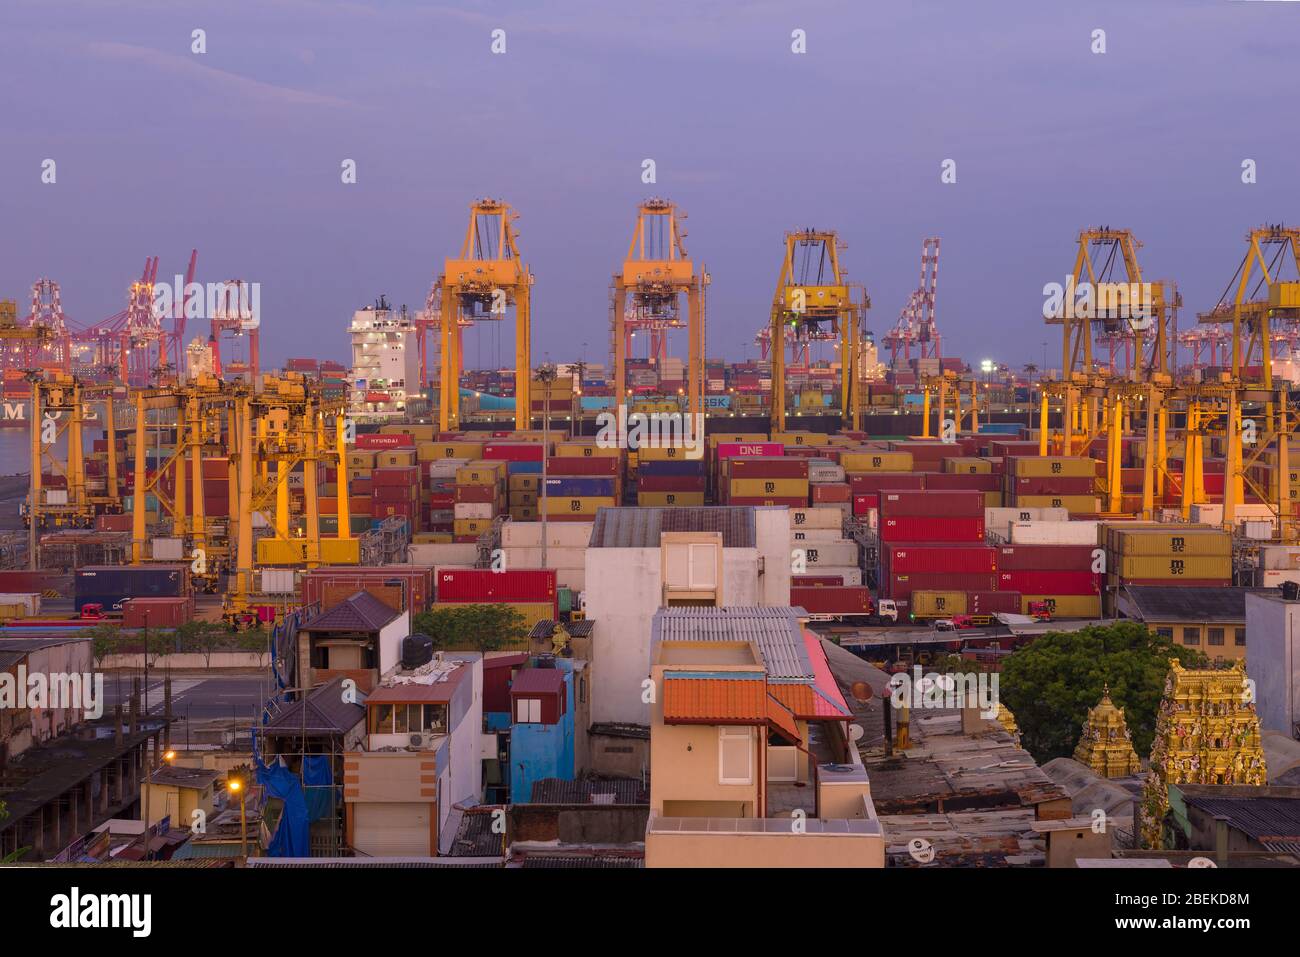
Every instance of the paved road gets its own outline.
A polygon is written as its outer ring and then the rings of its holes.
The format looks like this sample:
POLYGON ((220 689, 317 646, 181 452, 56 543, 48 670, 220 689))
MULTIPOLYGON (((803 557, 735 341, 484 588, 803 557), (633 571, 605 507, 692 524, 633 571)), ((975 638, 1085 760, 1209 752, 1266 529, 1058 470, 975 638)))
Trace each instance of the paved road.
MULTIPOLYGON (((172 676, 173 712, 177 717, 197 721, 236 717, 245 718, 259 713, 269 687, 269 678, 262 674, 234 675, 221 674, 210 676, 191 672, 172 676)), ((133 672, 114 672, 104 676, 105 712, 110 712, 118 701, 122 702, 125 714, 128 704, 133 672)), ((147 702, 147 713, 161 715, 164 709, 164 681, 158 671, 150 671, 148 689, 142 689, 142 696, 147 702)))

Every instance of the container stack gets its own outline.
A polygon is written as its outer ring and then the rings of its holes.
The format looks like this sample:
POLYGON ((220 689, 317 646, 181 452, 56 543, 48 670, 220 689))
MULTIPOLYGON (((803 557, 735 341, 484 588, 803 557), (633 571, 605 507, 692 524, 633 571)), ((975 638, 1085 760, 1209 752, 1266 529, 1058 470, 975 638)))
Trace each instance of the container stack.
POLYGON ((455 476, 453 515, 453 541, 462 543, 474 541, 491 529, 494 519, 505 510, 506 462, 480 459, 465 464, 457 468, 455 476))
MULTIPOLYGON (((750 505, 765 506, 786 506, 792 509, 803 509, 809 504, 809 458, 782 456, 759 456, 728 459, 725 469, 726 484, 721 487, 722 495, 719 504, 738 506, 750 505)), ((843 524, 838 509, 831 509, 836 515, 836 528, 843 524)))
POLYGON ((884 449, 859 447, 841 452, 839 458, 851 496, 851 510, 854 517, 873 529, 878 525, 879 492, 883 489, 919 490, 925 488, 923 476, 912 472, 913 458, 910 452, 897 452, 884 449))
POLYGON ((1128 522, 1124 523, 1104 523, 1100 525, 1099 543, 1106 551, 1107 588, 1117 587, 1121 584, 1193 587, 1218 587, 1232 584, 1232 540, 1229 532, 1205 526, 1176 526, 1128 522))
MULTIPOLYGON (((530 630, 540 620, 559 620, 557 573, 552 569, 507 569, 500 571, 466 568, 438 568, 436 575, 436 594, 435 609, 475 604, 504 604, 516 611, 524 620, 525 627, 530 630)), ((506 648, 527 648, 526 637, 506 648)))
POLYGON ((1005 480, 1006 506, 1065 508, 1072 515, 1096 515, 1100 510, 1100 501, 1097 494, 1097 462, 1091 458, 1058 456, 1052 457, 1017 455, 1010 458, 1005 480))
POLYGON ((420 490, 419 469, 414 462, 414 451, 399 453, 380 453, 377 458, 386 462, 409 459, 409 464, 385 464, 374 469, 371 474, 372 504, 370 510, 373 524, 394 517, 405 519, 408 530, 413 529, 419 517, 420 505, 419 494, 420 490))
POLYGON ((879 514, 878 531, 880 541, 878 579, 881 597, 894 599, 901 612, 911 612, 911 594, 918 590, 933 591, 992 592, 997 590, 996 559, 993 550, 984 544, 984 494, 977 491, 882 490, 879 494, 879 514))
MULTIPOLYGON (((844 518, 842 510, 834 505, 790 509, 790 545, 795 571, 792 577, 792 587, 824 585, 828 583, 838 586, 857 587, 863 585, 858 543, 844 538, 843 529, 844 518)), ((747 463, 756 460, 743 460, 747 463)))
MULTIPOLYGON (((546 568, 555 570, 557 585, 577 593, 585 589, 585 561, 592 528, 591 522, 548 523, 546 529, 546 568)), ((542 558, 543 527, 540 522, 522 522, 513 520, 502 525, 502 545, 506 569, 539 569, 543 567, 542 558)))
POLYGON ((1019 592, 1021 596, 1021 613, 1028 614, 1038 602, 1054 616, 1077 618, 1099 618, 1101 614, 1101 594, 1103 579, 1099 550, 1096 545, 1038 544, 1001 546, 997 550, 999 590, 1019 592))
POLYGON ((530 521, 539 517, 538 505, 543 458, 546 452, 541 442, 529 441, 493 441, 484 446, 483 459, 504 462, 506 469, 507 491, 507 510, 513 520, 530 521))
POLYGON ((696 458, 688 458, 686 449, 673 447, 658 448, 640 448, 637 453, 637 505, 645 507, 701 506, 705 504, 706 486, 706 463, 702 453, 696 458))
MULTIPOLYGON (((845 521, 852 517, 852 498, 851 487, 846 480, 846 473, 843 466, 830 458, 818 458, 809 460, 809 499, 812 505, 817 506, 833 507, 839 509, 845 521)), ((835 452, 836 458, 840 453, 835 452)))

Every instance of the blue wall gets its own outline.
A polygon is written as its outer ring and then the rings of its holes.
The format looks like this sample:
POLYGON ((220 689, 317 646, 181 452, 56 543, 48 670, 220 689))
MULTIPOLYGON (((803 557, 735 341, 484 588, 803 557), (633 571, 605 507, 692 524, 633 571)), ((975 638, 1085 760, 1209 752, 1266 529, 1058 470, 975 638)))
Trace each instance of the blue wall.
POLYGON ((510 775, 511 799, 513 803, 525 803, 530 800, 533 782, 548 778, 573 779, 575 766, 574 747, 574 681, 571 661, 557 659, 556 668, 565 672, 566 711, 557 724, 512 723, 510 743, 510 775))

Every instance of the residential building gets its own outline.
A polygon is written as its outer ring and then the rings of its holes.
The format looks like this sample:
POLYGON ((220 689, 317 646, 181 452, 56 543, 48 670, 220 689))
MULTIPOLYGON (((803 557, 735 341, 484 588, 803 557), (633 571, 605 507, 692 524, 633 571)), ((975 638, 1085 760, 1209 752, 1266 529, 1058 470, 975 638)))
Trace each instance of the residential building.
POLYGON ((1300 737, 1300 601, 1285 599, 1277 589, 1250 593, 1245 600, 1247 655, 1247 674, 1254 684, 1255 705, 1263 730, 1279 732, 1288 737, 1300 737))
POLYGON ((545 779, 568 779, 574 777, 574 723, 575 719, 573 662, 565 659, 542 658, 531 667, 516 671, 510 691, 512 718, 509 751, 511 801, 518 802, 527 800, 535 782, 545 779))
POLYGON ((339 604, 303 623, 298 634, 298 674, 305 676, 307 687, 315 687, 339 678, 351 679, 362 693, 371 691, 378 677, 398 662, 400 642, 410 633, 410 612, 396 610, 369 592, 358 591, 339 604))
POLYGON ((1116 602, 1119 615, 1141 621, 1154 631, 1178 645, 1203 651, 1213 663, 1222 664, 1245 659, 1247 650, 1246 599, 1251 590, 1238 587, 1203 587, 1193 588, 1125 585, 1118 592, 1116 602))
POLYGON ((175 767, 165 764, 153 771, 141 785, 140 797, 142 809, 147 813, 146 825, 153 826, 168 817, 174 826, 180 828, 191 828, 197 819, 205 822, 213 816, 216 806, 216 783, 222 776, 218 771, 200 768, 175 767), (195 812, 201 812, 201 818, 196 818, 195 812))

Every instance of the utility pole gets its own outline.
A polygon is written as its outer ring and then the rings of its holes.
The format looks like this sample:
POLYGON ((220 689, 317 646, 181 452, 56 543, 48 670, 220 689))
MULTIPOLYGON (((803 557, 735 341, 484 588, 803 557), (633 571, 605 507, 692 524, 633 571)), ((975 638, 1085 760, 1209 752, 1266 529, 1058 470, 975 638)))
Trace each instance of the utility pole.
POLYGON ((551 385, 558 375, 554 364, 548 362, 542 365, 537 372, 538 379, 543 385, 543 453, 541 486, 538 500, 541 512, 541 565, 543 569, 547 568, 547 544, 548 538, 547 509, 547 489, 549 446, 549 429, 551 385))

